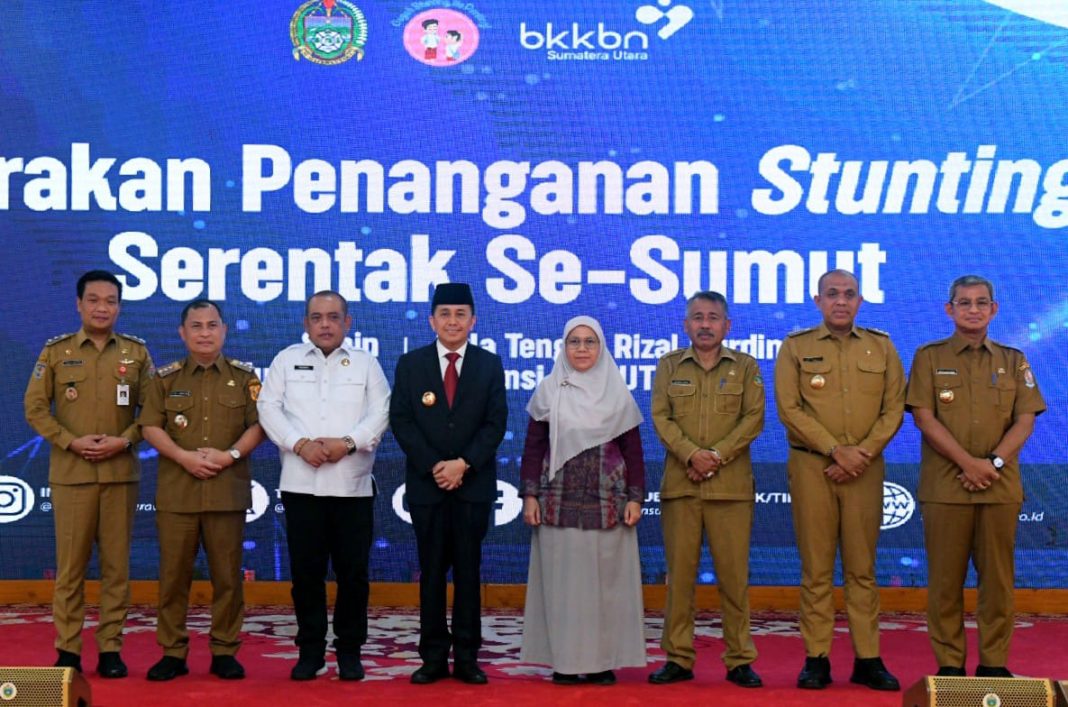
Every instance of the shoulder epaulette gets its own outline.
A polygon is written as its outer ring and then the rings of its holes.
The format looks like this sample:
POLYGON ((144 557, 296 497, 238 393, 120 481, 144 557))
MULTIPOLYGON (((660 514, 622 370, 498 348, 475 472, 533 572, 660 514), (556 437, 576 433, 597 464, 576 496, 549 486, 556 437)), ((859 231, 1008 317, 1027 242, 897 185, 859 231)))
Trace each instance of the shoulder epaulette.
POLYGON ((159 377, 164 377, 179 371, 183 366, 183 360, 178 360, 164 366, 156 369, 155 375, 159 377))
POLYGON ((1025 355, 1021 349, 1014 346, 1008 345, 1001 342, 990 339, 989 338, 989 342, 993 345, 997 347, 1012 351, 1025 355))
POLYGON ((254 372, 254 367, 252 363, 248 362, 243 362, 237 359, 230 359, 229 362, 231 365, 239 369, 250 373, 254 372))
POLYGON ((665 357, 680 356, 688 350, 688 346, 683 348, 677 348, 665 354, 665 357))
POLYGON ((142 345, 146 345, 145 340, 141 338, 131 334, 122 333, 118 333, 117 335, 126 339, 128 339, 142 345))
POLYGON ((46 346, 50 346, 68 338, 75 336, 76 332, 70 332, 72 333, 67 333, 56 336, 49 339, 45 343, 46 346))
POLYGON ((876 328, 870 327, 864 327, 864 331, 865 330, 876 335, 889 338, 889 333, 885 331, 876 328))
POLYGON ((799 336, 814 331, 819 327, 811 327, 794 331, 787 334, 788 337, 794 337, 799 336))
POLYGON ((938 345, 946 344, 949 340, 947 337, 946 339, 942 339, 930 341, 923 344, 919 346, 917 350, 921 350, 938 345))

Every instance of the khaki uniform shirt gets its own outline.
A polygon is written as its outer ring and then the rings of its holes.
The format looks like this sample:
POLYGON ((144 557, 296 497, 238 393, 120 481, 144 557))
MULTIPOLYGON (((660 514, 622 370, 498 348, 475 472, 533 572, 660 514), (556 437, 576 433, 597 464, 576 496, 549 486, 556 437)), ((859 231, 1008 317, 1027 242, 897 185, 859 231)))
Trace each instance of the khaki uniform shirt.
MULTIPOLYGON (((996 343, 987 337, 978 348, 971 348, 967 340, 955 333, 950 338, 928 343, 917 350, 912 366, 908 388, 907 404, 909 408, 928 408, 970 455, 981 458, 990 455, 1019 414, 1044 412, 1046 407, 1023 351, 996 343)), ((952 503, 1020 503, 1025 498, 1017 458, 1007 459, 1000 480, 982 492, 968 492, 956 477, 961 471, 951 460, 941 455, 923 439, 918 497, 921 502, 952 503)))
MULTIPOLYGON (((258 422, 256 401, 261 385, 250 364, 228 359, 220 355, 213 364, 203 368, 190 357, 160 368, 147 392, 145 403, 138 420, 141 425, 160 427, 183 449, 190 450, 206 447, 228 450, 247 429, 258 422)), ((197 479, 176 462, 160 455, 156 506, 159 511, 186 513, 244 510, 251 505, 249 458, 242 458, 210 479, 197 479)))
POLYGON ((146 385, 153 371, 152 361, 143 340, 126 334, 111 333, 102 351, 98 349, 83 329, 75 333, 55 337, 47 342, 36 363, 24 396, 25 417, 32 428, 51 444, 49 483, 63 485, 132 482, 139 479, 139 466, 134 448, 141 440, 140 430, 135 421, 137 407, 143 403, 146 385), (125 451, 103 462, 91 462, 68 450, 72 440, 88 434, 104 434, 124 437, 132 445, 125 451))
POLYGON ((765 401, 763 382, 757 362, 750 355, 725 348, 721 348, 721 359, 707 372, 701 365, 692 347, 673 351, 659 360, 652 391, 652 415, 655 428, 667 451, 660 498, 697 497, 707 500, 753 500, 755 493, 749 446, 763 428, 765 401), (724 461, 718 473, 711 479, 695 485, 686 475, 688 461, 695 452, 713 447, 724 461))
POLYGON ((789 445, 827 456, 832 447, 839 445, 857 445, 876 455, 880 454, 900 427, 904 413, 905 381, 903 368, 897 353, 887 334, 878 330, 856 327, 843 339, 834 336, 825 324, 791 333, 784 342, 777 358, 775 370, 775 391, 780 419, 786 429, 789 445))

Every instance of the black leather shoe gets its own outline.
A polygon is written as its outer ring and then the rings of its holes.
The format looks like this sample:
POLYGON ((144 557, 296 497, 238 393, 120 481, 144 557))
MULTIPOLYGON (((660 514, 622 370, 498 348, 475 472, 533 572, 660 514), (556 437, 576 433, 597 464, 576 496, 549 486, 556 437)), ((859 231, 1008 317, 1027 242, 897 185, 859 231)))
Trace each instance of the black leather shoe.
POLYGON ((961 667, 945 666, 940 666, 936 674, 937 677, 965 677, 966 673, 965 669, 961 667))
POLYGON ((410 681, 412 684, 423 685, 431 684, 445 678, 449 677, 450 673, 446 664, 434 664, 426 663, 411 675, 410 681))
POLYGON ((552 677, 552 683, 559 685, 578 685, 582 682, 578 674, 568 674, 553 672, 552 677))
POLYGON ((831 666, 828 658, 824 656, 806 657, 804 666, 797 679, 797 687, 803 689, 822 689, 833 682, 831 675, 831 666))
POLYGON ((488 683, 488 679, 485 673, 477 664, 473 663, 463 663, 454 665, 453 673, 453 677, 467 684, 476 685, 483 685, 488 683))
POLYGON ((245 678, 245 671, 243 667, 233 655, 214 655, 212 658, 209 672, 224 680, 236 680, 245 678))
POLYGON ((53 666, 64 668, 73 668, 81 674, 82 668, 80 659, 80 655, 72 652, 61 650, 57 650, 57 659, 53 666))
POLYGON ((691 669, 684 668, 678 664, 672 661, 667 661, 661 668, 649 675, 648 679, 649 683, 661 685, 684 681, 693 679, 694 675, 691 669))
POLYGON ((317 655, 306 654, 300 656, 295 666, 291 669, 290 678, 295 681, 309 681, 326 672, 325 659, 323 655, 317 655))
POLYGON ((609 670, 586 675, 586 682, 589 684, 604 686, 614 685, 616 682, 616 677, 613 671, 609 670))
POLYGON ((975 674, 976 677, 1009 678, 1014 678, 1013 674, 1005 667, 1001 666, 990 666, 978 665, 975 674))
POLYGON ((888 671, 879 657, 863 659, 855 659, 853 672, 849 682, 864 685, 874 690, 887 691, 900 691, 899 681, 888 671))
POLYGON ((761 678, 752 668, 750 664, 743 664, 729 670, 726 675, 727 680, 739 686, 747 688, 758 688, 763 686, 761 678))
POLYGON ((165 656, 149 669, 147 675, 147 679, 151 681, 168 681, 180 676, 187 675, 189 671, 185 660, 172 656, 165 656))
POLYGON ((98 661, 97 670, 98 675, 103 678, 125 678, 128 674, 127 666, 122 662, 119 652, 100 652, 98 661))
POLYGON ((361 661, 361 657, 359 653, 339 653, 336 655, 339 679, 355 681, 364 679, 365 675, 365 671, 361 661))

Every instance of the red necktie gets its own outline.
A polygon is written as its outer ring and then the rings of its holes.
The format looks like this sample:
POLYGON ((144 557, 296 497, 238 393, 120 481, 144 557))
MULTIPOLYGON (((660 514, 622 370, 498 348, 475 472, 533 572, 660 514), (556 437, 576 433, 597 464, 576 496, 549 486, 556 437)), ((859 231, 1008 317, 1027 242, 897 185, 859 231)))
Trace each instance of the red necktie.
POLYGON ((461 357, 457 352, 450 352, 445 355, 448 360, 448 364, 444 376, 443 382, 447 400, 450 408, 452 407, 455 396, 458 383, 458 373, 456 365, 456 361, 461 357))

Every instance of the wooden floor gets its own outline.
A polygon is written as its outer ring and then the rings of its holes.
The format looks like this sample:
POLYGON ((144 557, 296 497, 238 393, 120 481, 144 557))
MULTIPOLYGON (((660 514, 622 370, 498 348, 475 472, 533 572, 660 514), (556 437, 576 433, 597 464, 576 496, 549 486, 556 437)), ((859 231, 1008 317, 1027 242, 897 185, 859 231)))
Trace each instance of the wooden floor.
MULTIPOLYGON (((1068 589, 1029 590, 1017 589, 1015 599, 1016 611, 1021 613, 1068 614, 1068 589)), ((0 580, 0 604, 28 603, 33 604, 51 604, 53 582, 49 580, 0 580)), ((799 603, 799 587, 759 587, 750 588, 751 610, 797 610, 799 603)), ((418 585, 410 583, 372 583, 370 601, 372 606, 401 607, 418 606, 418 585)), ((291 603, 289 582, 251 581, 244 584, 245 601, 251 605, 287 605, 291 603)), ((926 590, 921 588, 884 588, 880 590, 882 610, 890 612, 921 612, 925 610, 926 590)), ((526 585, 488 585, 483 585, 483 605, 494 608, 523 608, 526 585)), ((158 583, 154 581, 132 581, 131 586, 131 603, 154 605, 158 599, 158 583)), ((697 608, 704 610, 714 610, 719 608, 718 590, 713 586, 698 586, 696 594, 697 608)), ((663 610, 666 588, 662 585, 645 585, 644 590, 644 606, 650 610, 663 610)), ((210 605, 211 589, 207 581, 197 581, 192 588, 191 603, 210 605)), ((87 582, 86 599, 89 603, 97 603, 99 595, 99 581, 87 582)), ((966 610, 974 611, 976 603, 976 590, 965 590, 966 610)), ((835 593, 837 608, 844 608, 841 588, 836 588, 835 593)), ((334 585, 328 587, 332 601, 334 585)))

